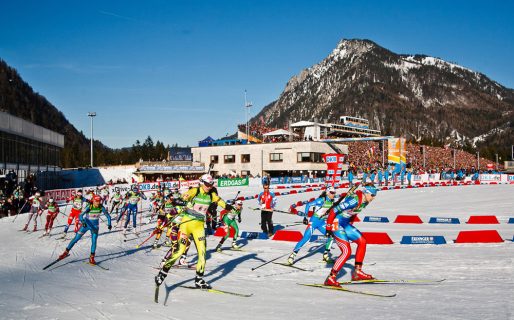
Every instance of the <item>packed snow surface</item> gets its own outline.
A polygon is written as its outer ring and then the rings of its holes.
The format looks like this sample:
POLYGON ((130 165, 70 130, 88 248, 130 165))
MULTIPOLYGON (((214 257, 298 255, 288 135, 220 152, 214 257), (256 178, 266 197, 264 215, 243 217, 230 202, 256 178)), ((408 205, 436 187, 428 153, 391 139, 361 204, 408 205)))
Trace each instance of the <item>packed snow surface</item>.
MULTIPOLYGON (((212 252, 220 238, 209 235, 205 278, 214 288, 241 293, 253 293, 250 298, 185 289, 179 285, 194 285, 195 270, 172 269, 161 288, 159 305, 153 302, 155 269, 166 252, 164 248, 153 250, 147 244, 136 250, 136 245, 149 235, 154 224, 141 226, 142 233, 136 240, 132 233, 125 240, 119 228, 108 233, 105 223, 101 223, 96 259, 106 270, 86 264, 90 248, 89 233, 74 247, 69 257, 43 272, 42 268, 58 256, 69 242, 56 239, 63 229, 64 216, 59 217, 50 238, 39 238, 42 232, 28 233, 19 231, 28 217, 21 214, 13 224, 13 217, 0 219, 0 319, 384 319, 514 319, 512 299, 514 293, 513 248, 514 224, 507 224, 510 217, 514 217, 514 185, 486 186, 447 187, 384 191, 360 215, 361 220, 365 216, 386 216, 392 222, 397 214, 417 214, 424 220, 423 225, 357 222, 358 229, 367 232, 387 232, 396 244, 390 245, 369 245, 363 270, 381 279, 447 279, 438 284, 370 284, 348 285, 348 288, 379 293, 396 293, 396 297, 386 298, 300 286, 296 283, 322 283, 331 269, 320 262, 322 254, 320 243, 309 243, 298 253, 296 265, 310 271, 303 271, 271 263, 255 270, 250 270, 275 257, 287 255, 278 261, 284 262, 296 243, 283 241, 240 239, 245 251, 238 252, 226 250, 226 254, 212 252), (497 230, 506 241, 498 244, 457 244, 453 242, 460 230, 497 230), (445 235, 448 245, 399 245, 402 235, 445 235), (497 225, 465 225, 469 215, 496 215, 501 222, 497 225), (426 223, 431 216, 460 218, 462 224, 446 225, 426 223)), ((240 229, 244 231, 259 231, 260 212, 248 209, 257 206, 255 200, 246 201, 240 229)), ((278 197, 278 208, 285 210, 293 203, 317 196, 319 191, 278 197)), ((302 217, 275 212, 273 221, 283 226, 300 221, 302 217)), ((352 256, 340 273, 340 281, 349 280, 354 261, 352 256)), ((234 187, 219 190, 224 199, 230 199, 238 192, 234 187)), ((242 195, 254 195, 260 191, 258 187, 241 188, 242 195)), ((188 261, 197 261, 194 246, 189 252, 188 261)), ((303 231, 303 224, 285 228, 303 231)), ((334 246, 331 252, 335 257, 340 251, 334 246)), ((227 249, 232 241, 228 240, 223 247, 227 249)), ((149 204, 145 201, 142 205, 145 211, 149 204)))

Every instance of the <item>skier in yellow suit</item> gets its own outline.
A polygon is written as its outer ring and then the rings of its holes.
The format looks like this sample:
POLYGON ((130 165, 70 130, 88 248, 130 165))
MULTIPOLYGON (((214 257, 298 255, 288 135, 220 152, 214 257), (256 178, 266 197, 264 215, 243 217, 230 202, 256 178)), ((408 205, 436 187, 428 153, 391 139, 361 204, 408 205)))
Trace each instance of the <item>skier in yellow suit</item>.
POLYGON ((211 203, 215 202, 221 207, 228 210, 232 210, 232 206, 228 204, 222 199, 212 190, 214 183, 212 176, 208 174, 204 174, 200 179, 200 183, 199 187, 192 188, 182 195, 182 200, 187 201, 187 205, 181 215, 179 234, 179 248, 163 265, 155 279, 156 286, 160 286, 166 277, 169 270, 185 251, 188 243, 188 238, 192 235, 198 254, 198 261, 196 267, 195 287, 203 289, 210 289, 211 287, 203 278, 205 267, 205 257, 206 251, 205 230, 204 226, 208 207, 211 203))

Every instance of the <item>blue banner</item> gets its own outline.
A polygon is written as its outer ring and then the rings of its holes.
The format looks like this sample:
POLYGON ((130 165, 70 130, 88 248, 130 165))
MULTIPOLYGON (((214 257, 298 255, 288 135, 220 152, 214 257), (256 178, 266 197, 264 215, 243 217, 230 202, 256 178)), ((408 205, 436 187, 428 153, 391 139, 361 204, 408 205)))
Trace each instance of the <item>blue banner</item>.
POLYGON ((370 216, 365 216, 363 222, 373 222, 384 223, 388 223, 389 221, 390 220, 386 217, 370 216))
POLYGON ((241 234, 241 238, 250 239, 260 239, 264 240, 268 239, 268 235, 262 232, 251 232, 243 231, 241 234))
POLYGON ((460 222, 458 218, 454 218, 438 217, 431 217, 429 221, 429 223, 433 223, 452 224, 460 224, 460 222))
POLYGON ((403 236, 403 237, 400 243, 403 244, 435 244, 437 245, 442 244, 446 244, 446 239, 442 236, 403 236))

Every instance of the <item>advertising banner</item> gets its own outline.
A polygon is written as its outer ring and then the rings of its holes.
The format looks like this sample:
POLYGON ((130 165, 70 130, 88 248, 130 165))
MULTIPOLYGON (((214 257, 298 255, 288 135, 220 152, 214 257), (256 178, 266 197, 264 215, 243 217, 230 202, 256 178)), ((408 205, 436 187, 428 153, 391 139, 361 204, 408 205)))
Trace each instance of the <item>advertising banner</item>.
POLYGON ((499 174, 480 174, 479 176, 479 180, 485 182, 491 181, 500 182, 501 180, 501 175, 499 174))
POLYGON ((404 138, 390 138, 392 139, 388 139, 388 162, 390 163, 401 164, 405 164, 406 162, 406 139, 404 138))
POLYGON ((333 185, 341 181, 341 171, 342 165, 345 160, 345 155, 333 153, 334 154, 324 154, 323 157, 324 161, 327 165, 327 173, 325 179, 325 183, 333 185))
POLYGON ((249 185, 249 181, 248 177, 244 178, 224 179, 218 179, 217 186, 219 187, 223 187, 242 186, 247 186, 249 185))

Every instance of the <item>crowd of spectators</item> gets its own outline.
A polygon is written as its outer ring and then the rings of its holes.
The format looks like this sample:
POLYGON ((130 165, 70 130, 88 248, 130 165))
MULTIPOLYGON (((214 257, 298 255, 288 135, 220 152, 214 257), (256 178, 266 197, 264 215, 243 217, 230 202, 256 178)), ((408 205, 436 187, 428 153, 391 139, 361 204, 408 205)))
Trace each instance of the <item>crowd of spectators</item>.
MULTIPOLYGON (((264 138, 263 134, 268 133, 277 130, 277 128, 268 127, 262 124, 256 124, 254 123, 249 125, 249 134, 254 137, 258 139, 263 140, 264 138)), ((238 125, 238 130, 242 132, 246 133, 246 124, 242 124, 238 125)))
POLYGON ((17 181, 19 180, 17 175, 12 169, 0 175, 0 217, 12 215, 18 212, 21 207, 25 204, 25 201, 37 191, 36 184, 36 175, 30 174, 21 182, 17 181))
MULTIPOLYGON (((407 163, 400 169, 397 174, 405 177, 413 175, 426 173, 433 174, 440 174, 441 179, 457 180, 461 180, 468 176, 478 180, 478 173, 496 173, 496 170, 491 170, 496 166, 493 161, 483 158, 478 162, 476 156, 466 151, 442 147, 422 146, 408 143, 406 147, 406 157, 407 163)), ((388 155, 387 142, 382 149, 382 142, 374 141, 347 142, 349 149, 348 160, 352 173, 356 176, 365 176, 380 175, 387 171, 393 175, 392 171, 399 170, 387 164, 388 155)))

